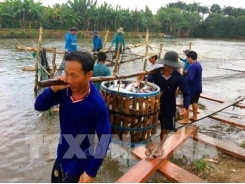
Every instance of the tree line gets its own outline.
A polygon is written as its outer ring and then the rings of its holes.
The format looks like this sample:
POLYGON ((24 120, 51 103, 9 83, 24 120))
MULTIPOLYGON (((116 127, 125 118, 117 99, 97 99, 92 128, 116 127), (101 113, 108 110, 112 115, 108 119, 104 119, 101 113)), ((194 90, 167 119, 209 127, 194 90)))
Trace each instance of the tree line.
POLYGON ((187 4, 181 1, 174 3, 170 3, 163 7, 159 7, 158 11, 154 15, 147 5, 144 10, 138 10, 137 8, 133 10, 121 8, 119 4, 115 9, 104 1, 104 4, 98 5, 96 0, 69 0, 63 4, 56 4, 51 7, 43 6, 40 1, 28 0, 6 0, 0 3, 0 28, 38 29, 41 25, 44 29, 67 30, 70 26, 76 26, 80 30, 96 30, 100 31, 108 29, 114 31, 121 27, 128 32, 144 32, 148 27, 151 32, 159 32, 172 35, 176 37, 241 37, 245 36, 245 9, 241 8, 235 8, 230 6, 221 8, 218 4, 213 4, 210 8, 206 6, 202 6, 198 3, 187 4))

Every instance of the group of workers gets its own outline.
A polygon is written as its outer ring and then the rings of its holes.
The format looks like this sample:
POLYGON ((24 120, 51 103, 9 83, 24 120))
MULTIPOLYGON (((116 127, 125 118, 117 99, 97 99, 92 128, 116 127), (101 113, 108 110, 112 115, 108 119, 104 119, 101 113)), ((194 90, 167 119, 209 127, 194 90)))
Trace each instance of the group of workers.
MULTIPOLYGON (((72 27, 71 29, 70 27, 70 32, 68 32, 65 36, 65 50, 68 52, 73 52, 78 51, 77 44, 77 33, 78 29, 76 27, 72 27)), ((120 27, 117 31, 113 38, 110 46, 109 47, 110 50, 115 43, 115 51, 123 49, 125 45, 124 36, 124 32, 122 27, 120 27)), ((103 43, 102 39, 98 33, 97 31, 92 31, 91 33, 93 37, 92 43, 93 45, 92 51, 95 52, 99 52, 103 47, 103 43)))
MULTIPOLYGON (((93 182, 102 163, 106 155, 111 140, 110 119, 106 103, 100 92, 100 83, 93 83, 89 80, 94 76, 111 76, 110 69, 103 65, 107 57, 105 52, 98 52, 98 61, 96 65, 94 59, 90 53, 77 51, 77 28, 73 27, 66 36, 66 41, 65 48, 67 52, 64 57, 66 63, 65 68, 65 75, 57 78, 67 83, 66 85, 54 85, 44 90, 37 98, 35 104, 35 109, 39 111, 44 111, 48 110, 53 106, 59 104, 60 109, 59 113, 60 121, 60 137, 57 152, 57 158, 54 164, 51 177, 52 182, 66 183, 75 182, 93 182), (94 141, 96 136, 99 141, 94 141)), ((183 106, 181 110, 182 115, 185 117, 181 123, 189 123, 189 105, 192 104, 193 108, 193 120, 197 120, 197 104, 202 88, 201 77, 202 79, 202 68, 200 64, 197 60, 197 53, 193 51, 186 51, 186 66, 183 71, 184 76, 176 70, 183 67, 183 63, 179 62, 179 55, 174 51, 165 52, 164 59, 158 59, 157 53, 149 53, 147 58, 151 64, 151 69, 165 65, 161 71, 148 75, 146 80, 159 86, 163 93, 160 100, 160 110, 158 119, 161 125, 160 144, 152 144, 145 154, 148 155, 161 156, 162 152, 162 146, 167 138, 168 132, 174 130, 174 118, 176 110, 176 90, 179 88, 183 96, 183 106)), ((112 41, 110 48, 116 43, 115 50, 120 49, 124 49, 124 41, 123 28, 119 28, 112 41), (120 48, 118 43, 122 43, 120 48)), ((93 51, 101 51, 103 43, 97 32, 93 30, 93 51)))

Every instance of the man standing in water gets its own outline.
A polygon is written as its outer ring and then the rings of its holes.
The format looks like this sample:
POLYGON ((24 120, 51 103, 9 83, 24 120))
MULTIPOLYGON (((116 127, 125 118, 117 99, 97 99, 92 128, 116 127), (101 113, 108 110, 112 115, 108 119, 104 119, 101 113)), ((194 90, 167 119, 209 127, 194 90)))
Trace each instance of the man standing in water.
POLYGON ((200 95, 202 92, 202 68, 201 64, 197 61, 197 54, 195 51, 191 51, 187 53, 187 55, 188 61, 190 65, 187 77, 186 76, 186 81, 190 90, 191 98, 190 104, 192 104, 193 112, 193 116, 189 118, 189 109, 184 116, 183 120, 180 120, 179 123, 188 123, 189 121, 189 119, 194 120, 194 121, 197 120, 198 107, 198 102, 200 95))
POLYGON ((102 49, 103 45, 103 43, 102 38, 98 35, 97 31, 92 31, 93 39, 93 47, 92 51, 94 52, 98 52, 102 49))
POLYGON ((109 48, 110 50, 115 43, 115 57, 114 55, 113 60, 117 55, 117 54, 119 48, 119 53, 120 55, 122 51, 125 47, 124 34, 123 29, 121 26, 117 31, 117 32, 113 38, 111 45, 109 48), (120 49, 119 47, 120 44, 120 49))
POLYGON ((77 34, 76 36, 78 29, 76 27, 72 27, 71 29, 70 27, 70 32, 66 34, 65 39, 65 48, 67 52, 73 52, 77 51, 77 34))
POLYGON ((45 111, 49 109, 53 106, 59 104, 60 106, 59 116, 60 120, 60 138, 57 151, 57 158, 54 164, 51 181, 53 182, 66 183, 75 183, 79 182, 88 183, 94 180, 106 154, 110 141, 110 122, 107 108, 103 98, 90 81, 93 74, 93 68, 94 62, 92 57, 89 53, 83 52, 73 52, 65 55, 64 58, 66 62, 65 71, 65 75, 58 78, 68 84, 66 85, 56 85, 49 88, 45 89, 43 93, 38 96, 35 103, 35 109, 39 111, 45 111), (99 140, 97 144, 94 141, 95 131, 99 140))
POLYGON ((157 64, 164 64, 164 67, 162 71, 148 75, 147 81, 154 83, 159 86, 163 93, 160 100, 161 105, 160 106, 160 110, 158 118, 161 124, 160 140, 160 144, 156 145, 152 144, 149 149, 146 150, 146 155, 151 155, 153 152, 153 156, 157 157, 162 155, 162 147, 167 138, 168 132, 175 129, 175 121, 174 119, 176 111, 176 98, 175 94, 178 87, 182 93, 184 98, 183 103, 183 107, 181 110, 181 114, 185 114, 190 102, 190 95, 187 84, 184 78, 175 68, 179 68, 183 67, 182 64, 178 62, 178 54, 173 51, 167 51, 163 59, 158 60, 157 64))

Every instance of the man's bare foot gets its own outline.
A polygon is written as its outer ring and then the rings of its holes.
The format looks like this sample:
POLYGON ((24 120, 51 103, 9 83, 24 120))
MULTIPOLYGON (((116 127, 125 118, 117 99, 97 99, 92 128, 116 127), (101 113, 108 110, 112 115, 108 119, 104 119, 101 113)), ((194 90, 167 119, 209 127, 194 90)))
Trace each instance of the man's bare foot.
POLYGON ((197 119, 198 118, 193 116, 188 119, 190 119, 196 121, 197 119))
POLYGON ((187 124, 191 122, 187 119, 181 119, 183 120, 179 120, 178 123, 183 124, 187 124))

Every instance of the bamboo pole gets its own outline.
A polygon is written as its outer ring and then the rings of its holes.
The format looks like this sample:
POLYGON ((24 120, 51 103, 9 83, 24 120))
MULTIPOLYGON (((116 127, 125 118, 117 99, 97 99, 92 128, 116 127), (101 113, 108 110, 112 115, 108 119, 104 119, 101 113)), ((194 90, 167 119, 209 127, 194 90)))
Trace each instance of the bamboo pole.
POLYGON ((163 48, 163 44, 160 44, 159 53, 158 58, 161 59, 162 49, 163 48))
POLYGON ((37 95, 38 87, 38 65, 40 58, 39 56, 40 54, 41 45, 43 33, 43 29, 44 28, 40 27, 40 31, 38 43, 37 54, 36 53, 35 68, 36 70, 34 84, 34 91, 37 95))
MULTIPOLYGON (((120 62, 120 64, 122 64, 133 61, 135 60, 144 58, 146 56, 141 56, 139 57, 138 57, 130 59, 123 61, 120 62)), ((104 65, 108 67, 114 66, 114 63, 109 63, 107 64, 104 65)))
POLYGON ((57 67, 55 62, 56 60, 56 48, 54 48, 53 51, 52 65, 52 70, 50 76, 50 78, 54 78, 53 77, 57 67))
POLYGON ((192 42, 190 42, 189 45, 189 50, 191 50, 192 42))
MULTIPOLYGON (((37 48, 30 47, 26 47, 21 45, 16 45, 16 49, 20 50, 31 51, 37 52, 37 48)), ((51 53, 52 53, 54 48, 45 48, 46 52, 51 53)), ((56 51, 57 54, 65 54, 65 51, 56 51)))
POLYGON ((106 44, 108 37, 109 33, 109 29, 107 29, 106 32, 103 44, 103 48, 102 51, 106 50, 105 49, 106 44))
POLYGON ((115 63, 113 71, 113 75, 118 75, 118 69, 119 61, 118 63, 120 54, 121 49, 120 51, 121 45, 123 43, 119 43, 118 46, 117 54, 115 59, 115 63))
MULTIPOLYGON (((146 57, 148 53, 148 49, 149 37, 149 29, 147 29, 146 32, 146 37, 145 41, 146 45, 145 55, 146 57)), ((147 69, 146 68, 147 60, 145 57, 144 62, 144 63, 143 70, 147 69)))
MULTIPOLYGON (((37 48, 31 47, 27 47, 20 45, 16 45, 16 49, 20 50, 31 51, 37 52, 37 48)), ((136 48, 142 46, 146 44, 147 43, 144 42, 137 44, 124 48, 123 50, 128 50, 134 48, 136 48)), ((52 53, 54 48, 51 48, 45 47, 46 52, 48 53, 52 53)), ((60 54, 64 55, 65 53, 65 51, 57 51, 56 49, 56 54, 60 54)), ((105 48, 104 52, 108 53, 111 52, 115 52, 111 50, 106 50, 105 48)))
MULTIPOLYGON (((123 79, 135 77, 145 75, 151 74, 162 70, 163 68, 164 67, 160 67, 152 70, 147 70, 134 73, 121 75, 111 76, 106 76, 92 77, 90 81, 93 82, 111 81, 119 79, 123 79)), ((47 80, 39 81, 39 87, 46 87, 54 85, 61 85, 66 84, 66 83, 58 79, 49 79, 47 80)))

